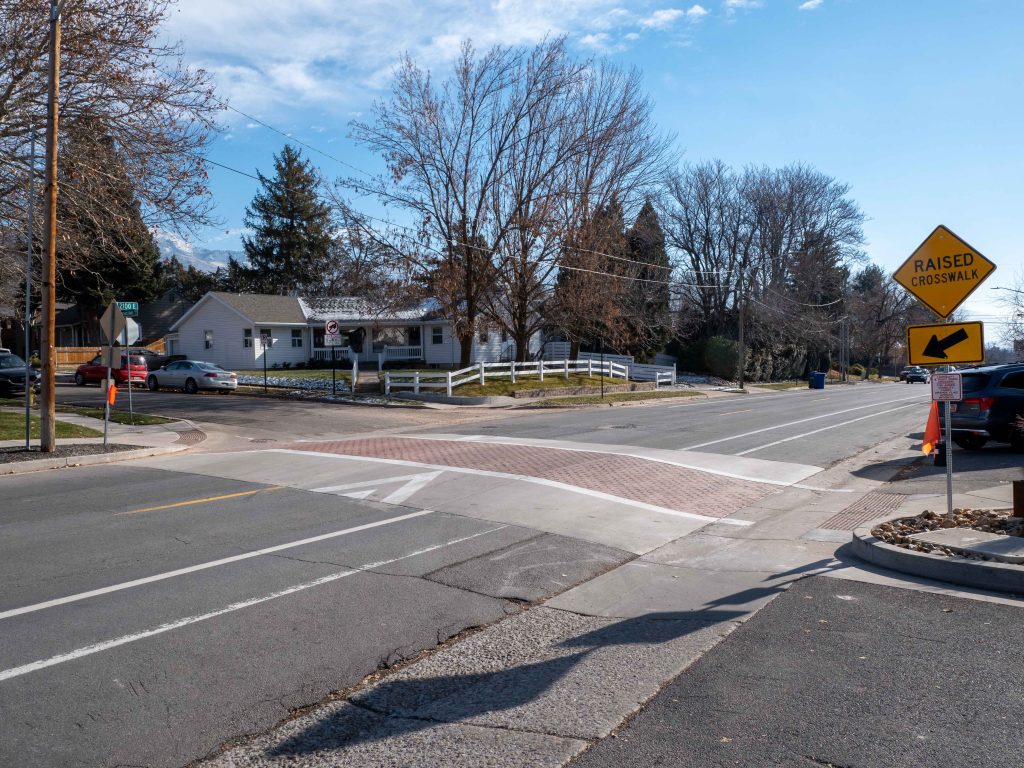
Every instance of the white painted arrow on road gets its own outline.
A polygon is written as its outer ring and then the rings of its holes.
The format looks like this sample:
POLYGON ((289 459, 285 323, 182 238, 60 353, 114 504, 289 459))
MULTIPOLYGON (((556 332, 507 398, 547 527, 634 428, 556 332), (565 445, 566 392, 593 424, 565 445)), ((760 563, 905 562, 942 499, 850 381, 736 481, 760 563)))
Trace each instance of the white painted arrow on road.
POLYGON ((443 471, 439 470, 431 472, 377 479, 317 488, 311 490, 321 493, 333 493, 351 498, 364 499, 372 495, 382 486, 390 485, 402 481, 402 486, 380 500, 384 503, 397 505, 401 504, 440 475, 443 471))

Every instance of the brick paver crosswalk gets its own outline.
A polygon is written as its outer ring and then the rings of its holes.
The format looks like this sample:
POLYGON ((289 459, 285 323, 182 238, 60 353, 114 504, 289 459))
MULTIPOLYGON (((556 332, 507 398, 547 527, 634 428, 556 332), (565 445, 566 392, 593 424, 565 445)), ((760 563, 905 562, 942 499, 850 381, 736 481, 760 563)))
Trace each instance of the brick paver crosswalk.
POLYGON ((351 440, 297 443, 288 447, 299 450, 401 460, 426 464, 482 470, 542 478, 672 509, 715 517, 727 517, 778 490, 775 486, 731 478, 636 457, 580 450, 568 450, 531 446, 462 441, 385 437, 371 437, 351 440))

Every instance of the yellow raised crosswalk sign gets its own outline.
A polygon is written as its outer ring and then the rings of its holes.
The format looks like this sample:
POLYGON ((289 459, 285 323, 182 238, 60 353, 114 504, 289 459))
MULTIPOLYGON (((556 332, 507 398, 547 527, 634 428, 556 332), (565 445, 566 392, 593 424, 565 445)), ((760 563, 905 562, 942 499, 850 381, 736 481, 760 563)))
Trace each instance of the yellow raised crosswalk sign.
POLYGON ((893 275, 894 279, 910 292, 942 319, 947 317, 995 270, 997 266, 943 225, 939 225, 901 266, 893 275))

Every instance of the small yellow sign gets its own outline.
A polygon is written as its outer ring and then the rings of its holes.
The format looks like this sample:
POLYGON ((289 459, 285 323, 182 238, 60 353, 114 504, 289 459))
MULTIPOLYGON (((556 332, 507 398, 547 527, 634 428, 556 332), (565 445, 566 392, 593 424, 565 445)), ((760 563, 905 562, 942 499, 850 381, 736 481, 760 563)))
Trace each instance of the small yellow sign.
POLYGON ((983 324, 979 322, 966 322, 962 323, 936 324, 907 327, 907 358, 910 365, 938 365, 980 363, 984 362, 984 345, 983 324))
POLYGON ((994 264, 944 226, 939 225, 893 275, 894 279, 940 317, 945 318, 952 314, 995 268, 994 264))

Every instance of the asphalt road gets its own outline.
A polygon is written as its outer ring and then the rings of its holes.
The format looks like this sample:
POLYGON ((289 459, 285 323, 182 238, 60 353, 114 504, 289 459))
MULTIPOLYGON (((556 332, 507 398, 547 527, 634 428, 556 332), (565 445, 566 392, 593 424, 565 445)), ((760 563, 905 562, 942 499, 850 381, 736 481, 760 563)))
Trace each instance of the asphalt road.
POLYGON ((680 449, 808 464, 825 467, 896 435, 921 435, 927 415, 930 398, 928 387, 900 384, 863 384, 852 386, 837 386, 822 390, 796 389, 775 393, 675 402, 670 400, 637 407, 594 408, 560 412, 536 411, 516 418, 435 429, 462 434, 476 433, 538 439, 564 439, 601 444, 617 444, 669 449, 680 449))
MULTIPOLYGON (((483 410, 434 410, 417 407, 384 407, 339 403, 315 403, 233 394, 202 393, 194 395, 167 391, 152 392, 137 388, 132 391, 132 406, 138 412, 186 419, 243 437, 262 440, 323 437, 431 427, 440 424, 457 424, 494 418, 490 411, 483 410)), ((104 400, 98 386, 78 387, 72 384, 57 384, 55 401, 65 404, 102 407, 104 400)), ((128 410, 128 395, 122 390, 118 396, 118 408, 128 410)))
MULTIPOLYGON (((646 475, 644 468, 602 478, 594 457, 580 453, 578 482, 569 468, 561 480, 528 482, 516 474, 518 461, 544 464, 542 443, 556 439, 584 446, 692 449, 725 470, 739 459, 759 459, 762 475, 797 464, 825 467, 887 438, 919 434, 927 409, 927 388, 902 385, 863 385, 626 407, 540 411, 446 411, 317 404, 247 397, 144 392, 135 400, 138 410, 188 418, 239 438, 281 441, 286 451, 233 451, 0 478, 0 633, 0 765, 183 765, 229 739, 261 729, 396 660, 407 658, 467 628, 492 622, 527 602, 547 597, 706 524, 655 499, 652 507, 628 480, 646 475), (502 471, 409 469, 414 462, 338 455, 332 442, 287 445, 285 441, 390 433, 519 439, 535 445, 506 452, 502 471), (589 470, 591 486, 572 490, 589 470)), ((714 499, 738 511, 745 492, 721 473, 701 476, 702 490, 688 494, 698 508, 714 499)), ((98 391, 62 386, 59 400, 92 403, 98 391)), ((685 485, 694 473, 680 468, 669 481, 685 485)), ((446 442, 436 461, 459 461, 446 442)), ((604 461, 636 462, 619 452, 604 461)))
POLYGON ((381 667, 431 647, 468 627, 490 623, 518 609, 515 599, 535 600, 553 594, 631 557, 628 553, 515 526, 338 496, 127 465, 2 478, 0 529, 0 765, 65 766, 178 766, 209 753, 227 738, 269 727, 295 708, 353 684, 381 667))
POLYGON ((1024 720, 1020 704, 1024 673, 1017 654, 1020 608, 816 576, 802 581, 783 594, 663 690, 653 701, 613 738, 603 740, 570 764, 574 768, 617 768, 659 766, 667 768, 722 768, 740 766, 899 768, 906 766, 968 766, 999 768, 1020 764, 1020 733, 1024 720))

